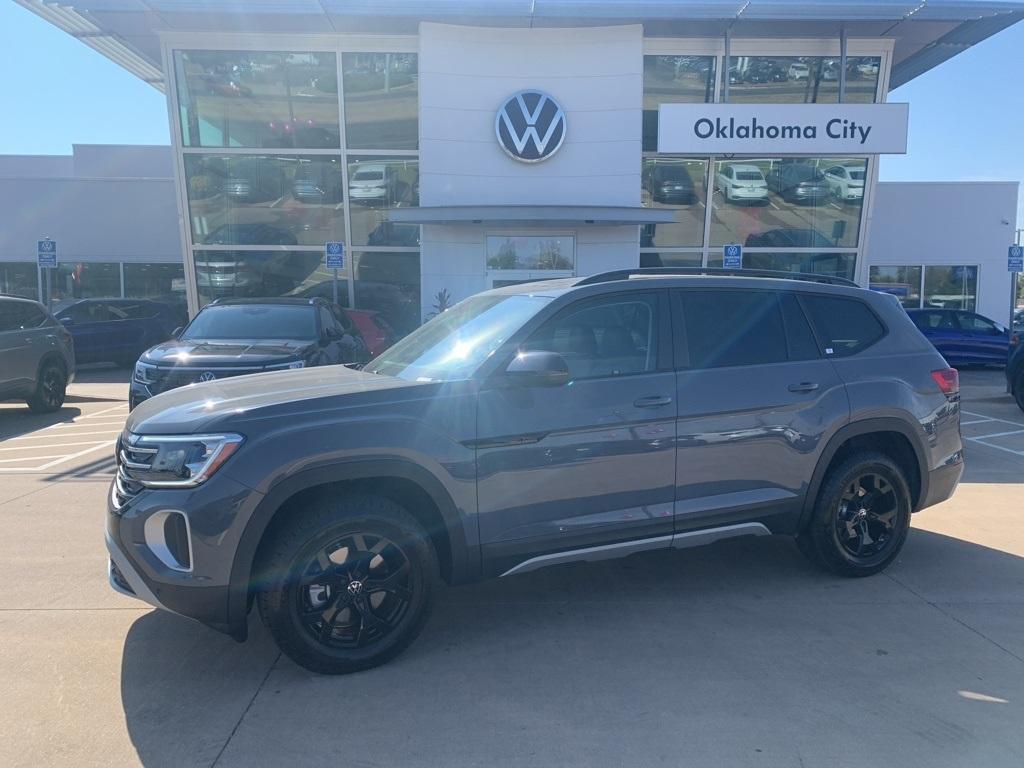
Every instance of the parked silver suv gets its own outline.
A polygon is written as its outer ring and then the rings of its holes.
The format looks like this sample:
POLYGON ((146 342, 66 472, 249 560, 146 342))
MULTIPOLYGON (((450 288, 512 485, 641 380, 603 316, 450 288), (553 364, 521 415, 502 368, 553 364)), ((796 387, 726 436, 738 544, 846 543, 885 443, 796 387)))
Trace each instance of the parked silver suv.
POLYGON ((132 413, 121 437, 106 525, 113 587, 244 639, 247 614, 254 601, 283 652, 308 669, 335 674, 372 667, 394 657, 414 639, 426 621, 436 574, 450 583, 517 574, 556 564, 698 545, 738 536, 791 535, 814 562, 843 576, 873 575, 893 561, 907 538, 911 513, 950 497, 963 469, 958 376, 911 322, 894 297, 818 276, 683 274, 669 270, 636 270, 508 287, 476 295, 438 316, 358 371, 335 366, 246 376, 172 390, 144 402, 132 413))
POLYGON ((23 298, 0 296, 0 400, 25 399, 32 411, 49 412, 57 410, 63 405, 67 386, 73 379, 75 368, 74 346, 70 333, 38 302, 23 298))

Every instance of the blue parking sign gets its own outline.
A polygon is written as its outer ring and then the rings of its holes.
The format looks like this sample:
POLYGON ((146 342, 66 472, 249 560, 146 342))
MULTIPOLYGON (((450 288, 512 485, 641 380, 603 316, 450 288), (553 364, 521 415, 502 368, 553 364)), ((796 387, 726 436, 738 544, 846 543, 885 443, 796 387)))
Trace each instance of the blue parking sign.
POLYGON ((1024 272, 1024 246, 1017 245, 1009 246, 1008 257, 1008 272, 1024 272))
POLYGON ((325 246, 326 263, 326 267, 332 269, 344 269, 344 244, 340 242, 327 242, 325 246))
POLYGON ((742 269, 742 246, 735 244, 730 244, 723 247, 723 267, 727 269, 742 269))
POLYGON ((47 239, 37 241, 37 262, 39 267, 44 267, 53 268, 57 267, 57 246, 56 241, 47 239))

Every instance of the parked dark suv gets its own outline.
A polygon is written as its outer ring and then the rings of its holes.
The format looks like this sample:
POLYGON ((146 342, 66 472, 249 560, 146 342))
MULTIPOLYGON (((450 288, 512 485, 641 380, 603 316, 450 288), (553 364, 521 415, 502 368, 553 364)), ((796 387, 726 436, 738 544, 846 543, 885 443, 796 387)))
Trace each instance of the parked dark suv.
POLYGON ((908 534, 911 513, 950 497, 963 471, 958 376, 911 323, 896 298, 816 276, 807 279, 676 273, 657 268, 512 286, 477 295, 442 313, 358 371, 334 366, 222 380, 160 395, 134 409, 117 446, 118 471, 110 495, 107 525, 111 583, 117 589, 244 639, 248 609, 255 603, 282 651, 309 670, 346 673, 383 663, 407 647, 425 624, 437 573, 449 583, 517 574, 556 564, 698 545, 738 536, 792 535, 811 560, 845 577, 874 574, 893 562, 908 534))

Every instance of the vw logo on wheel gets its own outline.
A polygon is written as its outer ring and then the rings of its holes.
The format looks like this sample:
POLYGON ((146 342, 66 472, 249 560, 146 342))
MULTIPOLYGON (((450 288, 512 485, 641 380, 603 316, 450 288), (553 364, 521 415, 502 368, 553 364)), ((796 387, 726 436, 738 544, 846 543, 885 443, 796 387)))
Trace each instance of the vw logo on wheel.
POLYGON ((496 117, 495 128, 499 144, 510 157, 522 162, 539 162, 552 156, 562 145, 566 131, 566 117, 560 105, 548 94, 535 90, 523 90, 508 98, 499 109, 496 117))
POLYGON ((204 382, 214 381, 216 377, 214 373, 209 371, 207 371, 202 373, 199 377, 199 381, 204 382))

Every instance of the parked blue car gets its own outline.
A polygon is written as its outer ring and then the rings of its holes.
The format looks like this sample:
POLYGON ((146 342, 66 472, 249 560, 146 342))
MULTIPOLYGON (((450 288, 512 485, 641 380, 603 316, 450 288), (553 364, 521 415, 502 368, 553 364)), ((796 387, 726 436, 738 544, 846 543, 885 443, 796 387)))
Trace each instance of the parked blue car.
POLYGON ((74 340, 77 363, 108 362, 130 368, 145 350, 170 338, 181 322, 175 309, 164 303, 142 299, 82 299, 65 306, 55 312, 55 316, 70 332, 74 340))
POLYGON ((947 309, 919 309, 907 311, 914 323, 952 366, 977 364, 1006 366, 1011 335, 1005 327, 986 317, 970 311, 947 309))

